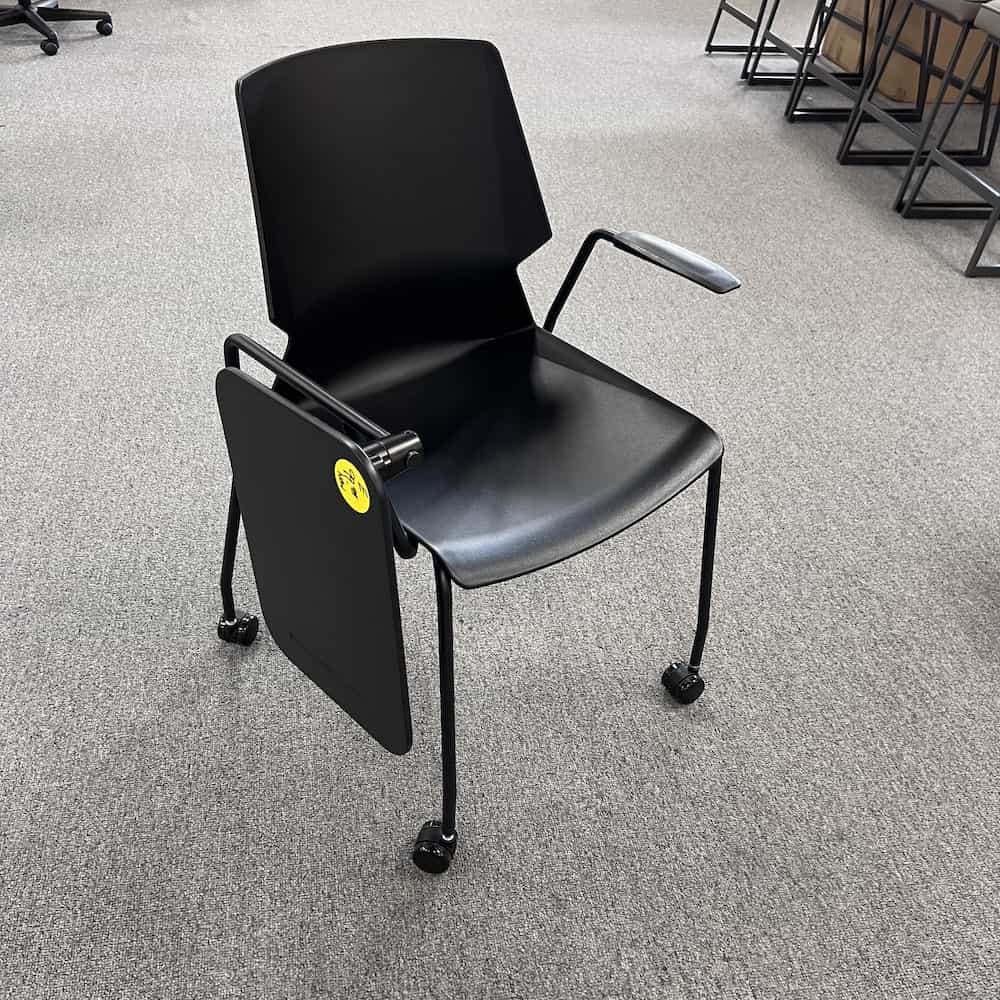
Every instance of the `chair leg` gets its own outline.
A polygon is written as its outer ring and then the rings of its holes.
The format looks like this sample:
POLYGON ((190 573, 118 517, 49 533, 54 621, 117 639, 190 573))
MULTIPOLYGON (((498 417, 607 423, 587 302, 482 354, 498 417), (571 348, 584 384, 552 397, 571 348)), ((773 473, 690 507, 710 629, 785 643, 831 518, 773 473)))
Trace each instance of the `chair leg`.
POLYGON ((931 65, 936 51, 942 17, 935 15, 929 10, 924 10, 924 29, 922 35, 921 61, 918 78, 918 85, 915 106, 917 110, 919 120, 923 121, 925 113, 931 75, 931 65))
POLYGON ((701 571, 697 628, 690 659, 691 666, 700 668, 705 643, 709 627, 720 490, 721 484, 722 457, 709 470, 706 498, 706 506, 701 571))
POLYGON ((452 582, 445 566, 435 557, 434 562, 437 601, 442 745, 442 819, 429 821, 423 824, 413 848, 412 860, 421 870, 433 874, 440 874, 447 870, 454 857, 457 846, 456 814, 457 780, 454 681, 454 648, 452 582))
POLYGON ((979 158, 963 160, 967 165, 988 166, 992 159, 992 148, 990 144, 990 118, 992 106, 992 98, 996 81, 998 49, 995 45, 990 47, 989 66, 983 88, 985 98, 982 102, 983 107, 980 119, 980 127, 976 152, 979 158))
POLYGON ((47 41, 58 45, 58 39, 56 33, 51 29, 37 12, 29 8, 22 8, 24 22, 28 24, 45 37, 47 41))
POLYGON ((232 587, 241 513, 234 482, 231 491, 222 567, 220 581, 223 609, 217 628, 219 638, 227 642, 248 646, 255 640, 259 627, 258 617, 236 610, 232 587))
POLYGON ((45 21, 60 22, 86 20, 92 20, 96 21, 111 20, 111 16, 108 12, 61 8, 38 8, 38 12, 45 21))
MULTIPOLYGON (((791 119, 800 101, 805 88, 805 82, 808 77, 810 67, 819 51, 825 31, 824 25, 829 22, 823 20, 827 9, 826 0, 817 0, 812 19, 809 26, 804 44, 802 57, 799 63, 784 113, 786 118, 791 119)), ((832 0, 829 9, 831 19, 836 9, 838 0, 832 0)))
POLYGON ((781 0, 771 0, 772 6, 766 20, 763 17, 763 13, 766 9, 766 0, 761 9, 761 17, 758 22, 763 24, 755 38, 755 43, 749 49, 740 78, 746 79, 750 84, 754 83, 758 72, 761 58, 765 53, 767 42, 767 35, 771 32, 780 7, 781 0))
POLYGON ((968 277, 1000 277, 1000 268, 996 265, 983 266, 979 263, 1000 217, 1000 204, 992 211, 975 250, 964 273, 968 277))
MULTIPOLYGON (((956 70, 959 58, 965 46, 970 29, 966 24, 962 29, 948 64, 941 78, 938 93, 912 156, 899 186, 894 203, 895 210, 906 215, 909 207, 907 193, 915 172, 922 163, 926 167, 914 191, 914 198, 932 164, 932 160, 927 154, 931 144, 931 133, 942 108, 946 94, 956 70)), ((975 74, 969 72, 967 82, 971 88, 975 74)), ((962 105, 959 101, 955 106, 959 111, 962 105)), ((945 130, 945 135, 950 128, 950 121, 945 130)), ((944 134, 940 141, 944 142, 944 134)))
MULTIPOLYGON (((940 91, 926 126, 897 192, 895 207, 904 217, 909 217, 921 190, 934 164, 930 151, 934 145, 931 135, 932 129, 941 110, 945 94, 954 79, 959 55, 965 43, 969 30, 967 25, 961 36, 940 84, 940 91), (922 168, 911 188, 911 179, 922 162, 922 168)), ((975 62, 966 75, 966 79, 948 116, 936 147, 942 149, 949 133, 965 103, 974 80, 984 61, 990 43, 988 39, 984 44, 975 62)))
MULTIPOLYGON (((1000 106, 999 104, 994 112, 993 110, 993 122, 984 154, 984 160, 983 165, 989 165, 992 161, 995 152, 998 136, 1000 132, 1000 106)), ((992 111, 992 101, 989 109, 992 111)))
POLYGON ((22 23, 26 20, 23 15, 23 8, 19 7, 15 7, 10 9, 0 10, 0 26, 4 26, 17 23, 22 23))
MULTIPOLYGON (((740 79, 747 79, 749 72, 750 61, 756 52, 761 33, 763 29, 768 0, 761 0, 756 19, 747 48, 745 58, 741 70, 740 79)), ((761 41, 761 55, 766 49, 766 42, 761 41)), ((759 64, 760 53, 756 57, 759 64)))
POLYGON ((702 694, 705 684, 699 673, 705 643, 709 628, 722 465, 721 456, 709 470, 708 477, 701 569, 697 627, 689 662, 675 662, 663 673, 662 682, 672 697, 683 704, 692 703, 702 694))
POLYGON ((721 18, 725 6, 726 0, 720 0, 705 46, 705 53, 711 53, 714 40, 721 18))
POLYGON ((838 161, 844 163, 849 155, 861 124, 865 121, 866 105, 870 103, 888 66, 913 6, 912 0, 905 7, 902 17, 881 61, 880 56, 890 29, 890 22, 900 0, 892 0, 885 14, 881 29, 873 45, 869 64, 871 75, 863 68, 861 84, 856 100, 837 154, 838 161))

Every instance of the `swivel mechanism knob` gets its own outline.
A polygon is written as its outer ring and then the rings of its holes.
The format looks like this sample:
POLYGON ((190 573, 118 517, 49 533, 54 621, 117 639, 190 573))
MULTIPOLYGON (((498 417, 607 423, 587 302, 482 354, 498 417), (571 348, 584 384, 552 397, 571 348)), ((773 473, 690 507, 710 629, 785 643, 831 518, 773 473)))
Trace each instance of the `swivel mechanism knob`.
POLYGON ((259 627, 258 617, 237 611, 236 616, 233 620, 228 620, 224 617, 220 618, 218 625, 218 632, 219 638, 226 642, 247 646, 252 644, 257 635, 259 627))
POLYGON ((448 869, 456 851, 457 845, 457 833, 453 833, 449 836, 445 836, 441 820, 430 820, 423 824, 415 843, 412 854, 413 863, 423 871, 432 874, 442 874, 448 869))
POLYGON ((680 661, 672 663, 668 669, 664 671, 661 679, 662 683, 672 697, 681 704, 690 704, 697 700, 705 689, 705 683, 699 672, 699 667, 690 665, 685 662, 680 661))

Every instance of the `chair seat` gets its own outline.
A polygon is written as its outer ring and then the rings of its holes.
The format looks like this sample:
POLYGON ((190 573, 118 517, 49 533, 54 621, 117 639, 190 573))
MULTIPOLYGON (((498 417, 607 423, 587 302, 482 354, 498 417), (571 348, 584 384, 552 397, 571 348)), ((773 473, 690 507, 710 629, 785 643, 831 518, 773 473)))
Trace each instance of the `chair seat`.
POLYGON ((337 392, 349 392, 353 402, 387 428, 416 430, 426 445, 423 463, 388 483, 388 493, 404 526, 443 561, 456 583, 470 589, 531 572, 589 548, 643 518, 693 482, 723 454, 719 436, 697 418, 541 329, 535 329, 463 346, 445 362, 401 382, 382 383, 377 392, 351 392, 351 379, 340 379, 337 392))

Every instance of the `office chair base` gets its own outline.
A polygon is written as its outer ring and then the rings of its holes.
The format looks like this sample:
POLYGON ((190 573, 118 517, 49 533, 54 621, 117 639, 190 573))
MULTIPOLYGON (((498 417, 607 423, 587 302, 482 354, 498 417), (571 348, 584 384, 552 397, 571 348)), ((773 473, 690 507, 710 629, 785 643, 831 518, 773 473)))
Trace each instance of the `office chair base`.
POLYGON ((0 26, 7 26, 11 24, 26 24, 44 36, 40 46, 43 53, 49 56, 55 56, 60 50, 59 40, 54 30, 49 26, 49 22, 64 22, 84 20, 96 21, 96 31, 103 36, 110 36, 113 32, 113 25, 111 17, 107 12, 60 8, 57 1, 49 0, 46 6, 38 6, 39 0, 19 0, 16 6, 0 5, 0 26))
POLYGON ((699 698, 705 689, 705 681, 700 675, 698 666, 692 666, 685 662, 680 661, 672 663, 668 669, 662 674, 661 682, 671 696, 681 704, 691 704, 699 698))
POLYGON ((219 638, 226 642, 237 644, 244 646, 250 646, 254 641, 257 635, 259 627, 258 617, 237 611, 236 615, 233 620, 228 620, 224 617, 220 618, 218 625, 218 632, 219 638))
POLYGON ((452 833, 450 837, 446 837, 440 820, 430 820, 423 824, 414 846, 412 856, 413 863, 423 871, 432 874, 441 874, 448 870, 457 848, 457 833, 452 833))

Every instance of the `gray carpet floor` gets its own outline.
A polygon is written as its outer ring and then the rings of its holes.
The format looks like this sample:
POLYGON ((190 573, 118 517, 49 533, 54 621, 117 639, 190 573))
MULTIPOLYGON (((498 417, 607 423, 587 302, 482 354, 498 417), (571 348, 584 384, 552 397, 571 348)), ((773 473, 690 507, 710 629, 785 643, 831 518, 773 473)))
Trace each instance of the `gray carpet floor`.
MULTIPOLYGON (((0 580, 0 996, 7 998, 642 998, 976 1000, 1000 996, 1000 792, 998 633, 1000 625, 997 285, 961 277, 976 225, 903 222, 888 209, 898 171, 835 164, 839 126, 785 124, 782 93, 741 89, 734 60, 701 53, 714 2, 671 0, 321 2, 317 0, 116 0, 114 37, 67 26, 58 58, 45 58, 25 28, 0 34, 2 576, 0 580), (406 857, 413 833, 439 806, 433 582, 426 557, 399 568, 415 727, 414 752, 391 758, 284 659, 265 632, 251 651, 222 646, 213 634, 229 469, 212 390, 225 335, 242 331, 280 349, 284 339, 268 325, 232 85, 239 74, 277 56, 324 43, 406 34, 490 37, 503 52, 556 235, 521 271, 532 304, 543 312, 581 237, 594 225, 644 229, 705 252, 741 274, 746 287, 723 299, 603 249, 561 324, 564 337, 706 418, 727 440, 714 623, 706 655, 707 694, 687 710, 667 703, 658 680, 665 662, 687 651, 694 618, 702 492, 695 489, 611 543, 529 578, 457 597, 461 854, 446 878, 421 876, 406 857)), ((245 555, 236 580, 244 605, 258 606, 245 555)))

